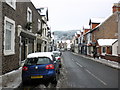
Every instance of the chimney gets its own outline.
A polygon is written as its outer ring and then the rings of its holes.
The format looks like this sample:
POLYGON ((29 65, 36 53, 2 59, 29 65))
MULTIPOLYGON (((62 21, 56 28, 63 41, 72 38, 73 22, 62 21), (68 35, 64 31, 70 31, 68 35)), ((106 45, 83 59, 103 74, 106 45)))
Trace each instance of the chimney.
POLYGON ((114 3, 113 8, 112 6, 113 10, 113 13, 117 11, 120 11, 120 0, 118 3, 114 3))

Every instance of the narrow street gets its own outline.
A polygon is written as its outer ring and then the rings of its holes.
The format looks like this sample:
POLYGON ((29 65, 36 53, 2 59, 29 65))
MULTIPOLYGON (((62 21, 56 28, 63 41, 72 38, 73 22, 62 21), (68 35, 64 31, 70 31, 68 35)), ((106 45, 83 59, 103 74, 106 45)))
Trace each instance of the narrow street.
POLYGON ((92 61, 88 59, 83 58, 77 55, 75 55, 71 52, 67 51, 65 52, 63 52, 62 58, 63 66, 61 70, 61 74, 59 76, 58 84, 56 86, 51 84, 49 84, 45 86, 44 84, 40 84, 40 82, 39 81, 35 81, 31 83, 26 84, 28 85, 22 85, 22 84, 18 87, 19 89, 21 88, 25 90, 28 89, 32 90, 31 89, 35 90, 33 89, 38 88, 118 88, 118 70, 104 65, 105 64, 102 64, 92 61))

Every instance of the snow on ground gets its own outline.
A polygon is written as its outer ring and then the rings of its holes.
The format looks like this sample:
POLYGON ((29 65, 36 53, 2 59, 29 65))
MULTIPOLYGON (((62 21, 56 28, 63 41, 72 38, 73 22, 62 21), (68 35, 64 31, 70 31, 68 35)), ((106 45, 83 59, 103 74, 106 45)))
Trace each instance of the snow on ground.
POLYGON ((14 70, 10 72, 0 76, 0 87, 5 88, 15 88, 19 86, 21 82, 21 74, 22 70, 21 66, 18 70, 14 70))

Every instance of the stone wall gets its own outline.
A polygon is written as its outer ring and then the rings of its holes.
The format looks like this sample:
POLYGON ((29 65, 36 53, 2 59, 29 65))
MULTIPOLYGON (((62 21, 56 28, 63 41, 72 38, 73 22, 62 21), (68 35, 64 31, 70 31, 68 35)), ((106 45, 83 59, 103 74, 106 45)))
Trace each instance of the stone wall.
MULTIPOLYGON (((2 18, 4 22, 4 17, 6 16, 11 19, 15 21, 15 54, 11 55, 7 55, 5 56, 3 51, 2 54, 3 52, 2 57, 2 69, 3 69, 2 73, 4 74, 11 71, 19 68, 19 59, 20 55, 19 57, 20 51, 19 49, 20 45, 20 39, 18 35, 18 30, 17 26, 20 25, 21 25, 24 30, 26 30, 25 25, 26 27, 27 21, 27 8, 29 7, 32 11, 32 16, 33 18, 32 23, 33 21, 32 26, 32 32, 35 34, 37 32, 38 28, 38 19, 40 19, 40 16, 33 4, 30 2, 17 2, 16 4, 16 8, 15 10, 8 5, 8 4, 4 2, 5 3, 1 3, 3 4, 2 10, 3 8, 2 12, 3 10, 2 17, 2 18)), ((4 33, 4 27, 0 30, 2 30, 2 33, 4 33)), ((4 51, 4 46, 2 43, 2 48, 4 51)), ((4 37, 4 34, 0 35, 0 36, 4 37)), ((2 41, 3 44, 4 40, 3 42, 4 38, 2 41)))

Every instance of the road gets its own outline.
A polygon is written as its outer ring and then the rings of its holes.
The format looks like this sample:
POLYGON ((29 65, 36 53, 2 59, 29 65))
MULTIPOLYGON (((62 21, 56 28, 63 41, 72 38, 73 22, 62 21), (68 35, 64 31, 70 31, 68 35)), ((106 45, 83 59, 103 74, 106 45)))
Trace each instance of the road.
POLYGON ((68 87, 71 88, 118 88, 118 70, 116 69, 114 69, 103 64, 98 63, 93 61, 79 56, 71 53, 72 52, 64 52, 63 55, 63 62, 65 66, 67 72, 66 77, 67 75, 67 82, 66 82, 68 87))
MULTIPOLYGON (((93 61, 89 59, 84 58, 78 55, 71 53, 73 52, 65 51, 67 52, 63 52, 62 56, 62 60, 63 66, 61 70, 61 75, 60 73, 59 78, 57 86, 52 85, 50 84, 46 87, 46 86, 37 81, 35 81, 32 83, 26 85, 22 85, 22 82, 21 85, 17 88, 22 88, 24 90, 29 90, 27 89, 34 90, 35 88, 118 88, 118 70, 107 66, 103 64, 101 64, 97 62, 93 61)), ((114 90, 119 90, 117 89, 111 89, 114 90)))

